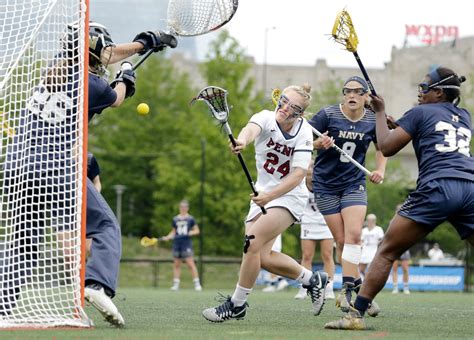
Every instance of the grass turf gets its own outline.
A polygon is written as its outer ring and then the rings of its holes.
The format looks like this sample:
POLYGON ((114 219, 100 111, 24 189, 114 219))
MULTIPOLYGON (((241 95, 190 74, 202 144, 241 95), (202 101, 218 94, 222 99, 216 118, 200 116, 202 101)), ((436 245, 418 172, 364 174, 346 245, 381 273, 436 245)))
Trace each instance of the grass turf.
MULTIPOLYGON (((0 339, 29 339, 33 338, 50 339, 214 339, 355 339, 377 338, 398 339, 472 339, 472 318, 474 314, 474 294, 452 293, 418 293, 393 295, 389 292, 385 292, 378 296, 377 300, 383 311, 377 318, 367 318, 367 323, 374 329, 369 331, 341 331, 327 330, 323 328, 324 323, 338 318, 342 314, 334 307, 334 300, 328 300, 321 315, 316 317, 311 314, 309 298, 303 301, 294 301, 295 289, 277 293, 262 293, 258 287, 249 298, 250 307, 246 319, 241 321, 233 320, 220 324, 210 323, 202 318, 201 309, 216 305, 216 291, 208 289, 200 293, 185 289, 178 292, 171 292, 167 289, 124 288, 119 290, 119 294, 114 300, 125 319, 127 324, 125 329, 115 329, 102 320, 101 315, 92 307, 86 307, 86 311, 95 323, 95 328, 84 330, 70 330, 0 331, 0 339)), ((231 290, 223 290, 222 293, 231 293, 231 290)))

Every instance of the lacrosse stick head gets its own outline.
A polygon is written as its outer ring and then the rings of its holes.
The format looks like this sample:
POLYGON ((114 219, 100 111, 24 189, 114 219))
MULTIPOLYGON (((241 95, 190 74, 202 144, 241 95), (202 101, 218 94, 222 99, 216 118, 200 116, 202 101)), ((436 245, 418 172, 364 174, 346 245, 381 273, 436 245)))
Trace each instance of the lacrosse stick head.
POLYGON ((229 114, 229 108, 227 102, 227 96, 228 92, 220 87, 212 86, 208 86, 201 90, 191 103, 193 103, 197 100, 201 100, 205 102, 208 106, 210 115, 214 118, 221 124, 227 123, 229 114))
POLYGON ((154 237, 152 238, 145 236, 141 238, 140 243, 143 247, 149 247, 157 245, 158 241, 158 239, 154 237))
POLYGON ((343 11, 339 12, 336 18, 331 35, 334 41, 344 46, 345 49, 351 52, 357 52, 358 38, 356 33, 350 16, 348 12, 344 9, 343 11))
POLYGON ((213 31, 221 27, 231 20, 235 13, 238 7, 238 0, 201 0, 197 1, 193 0, 169 0, 167 13, 168 29, 171 34, 182 36, 194 36, 204 34, 208 32, 213 31))
POLYGON ((272 101, 275 106, 277 105, 281 95, 281 89, 277 88, 276 88, 272 90, 271 96, 272 101))

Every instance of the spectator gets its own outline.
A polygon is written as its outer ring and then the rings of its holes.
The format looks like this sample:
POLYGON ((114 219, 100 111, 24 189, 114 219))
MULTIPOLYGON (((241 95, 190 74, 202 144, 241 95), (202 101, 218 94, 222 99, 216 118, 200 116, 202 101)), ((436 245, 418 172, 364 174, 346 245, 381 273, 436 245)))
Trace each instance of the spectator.
POLYGON ((362 241, 362 252, 361 259, 359 264, 359 268, 361 275, 365 275, 366 270, 374 258, 377 250, 378 246, 382 240, 384 235, 384 231, 381 227, 376 225, 376 214, 368 214, 366 218, 367 227, 363 228, 361 237, 362 241))
POLYGON ((428 257, 433 261, 439 261, 443 259, 444 259, 444 254, 443 252, 440 248, 438 243, 434 243, 433 248, 431 248, 428 252, 428 257))

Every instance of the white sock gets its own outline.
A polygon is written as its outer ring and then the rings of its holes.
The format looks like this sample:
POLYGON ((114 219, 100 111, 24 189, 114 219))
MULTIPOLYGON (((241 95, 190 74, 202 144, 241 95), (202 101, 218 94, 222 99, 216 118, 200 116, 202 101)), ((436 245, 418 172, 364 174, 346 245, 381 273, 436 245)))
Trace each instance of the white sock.
POLYGON ((180 279, 178 279, 174 278, 173 281, 173 285, 175 286, 179 286, 180 282, 180 279))
POLYGON ((194 277, 193 282, 195 286, 200 286, 200 281, 198 277, 196 278, 195 279, 194 277))
POLYGON ((239 307, 243 305, 244 305, 247 300, 248 296, 251 292, 253 288, 246 288, 242 287, 237 284, 231 300, 233 302, 234 306, 239 307))
POLYGON ((312 276, 313 272, 303 267, 302 268, 301 266, 302 270, 300 274, 296 279, 296 280, 304 285, 308 285, 312 276))

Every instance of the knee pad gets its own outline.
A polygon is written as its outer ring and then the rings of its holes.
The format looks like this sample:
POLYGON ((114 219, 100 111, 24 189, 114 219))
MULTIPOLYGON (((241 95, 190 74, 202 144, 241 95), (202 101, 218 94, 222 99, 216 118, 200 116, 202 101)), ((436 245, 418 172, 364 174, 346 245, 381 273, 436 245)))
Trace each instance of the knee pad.
POLYGON ((255 235, 245 235, 244 245, 244 249, 243 250, 244 254, 247 253, 248 249, 250 245, 250 241, 253 239, 255 239, 255 235))
POLYGON ((358 265, 360 262, 361 257, 362 249, 360 245, 350 244, 344 244, 344 247, 342 253, 342 259, 353 264, 358 265))

